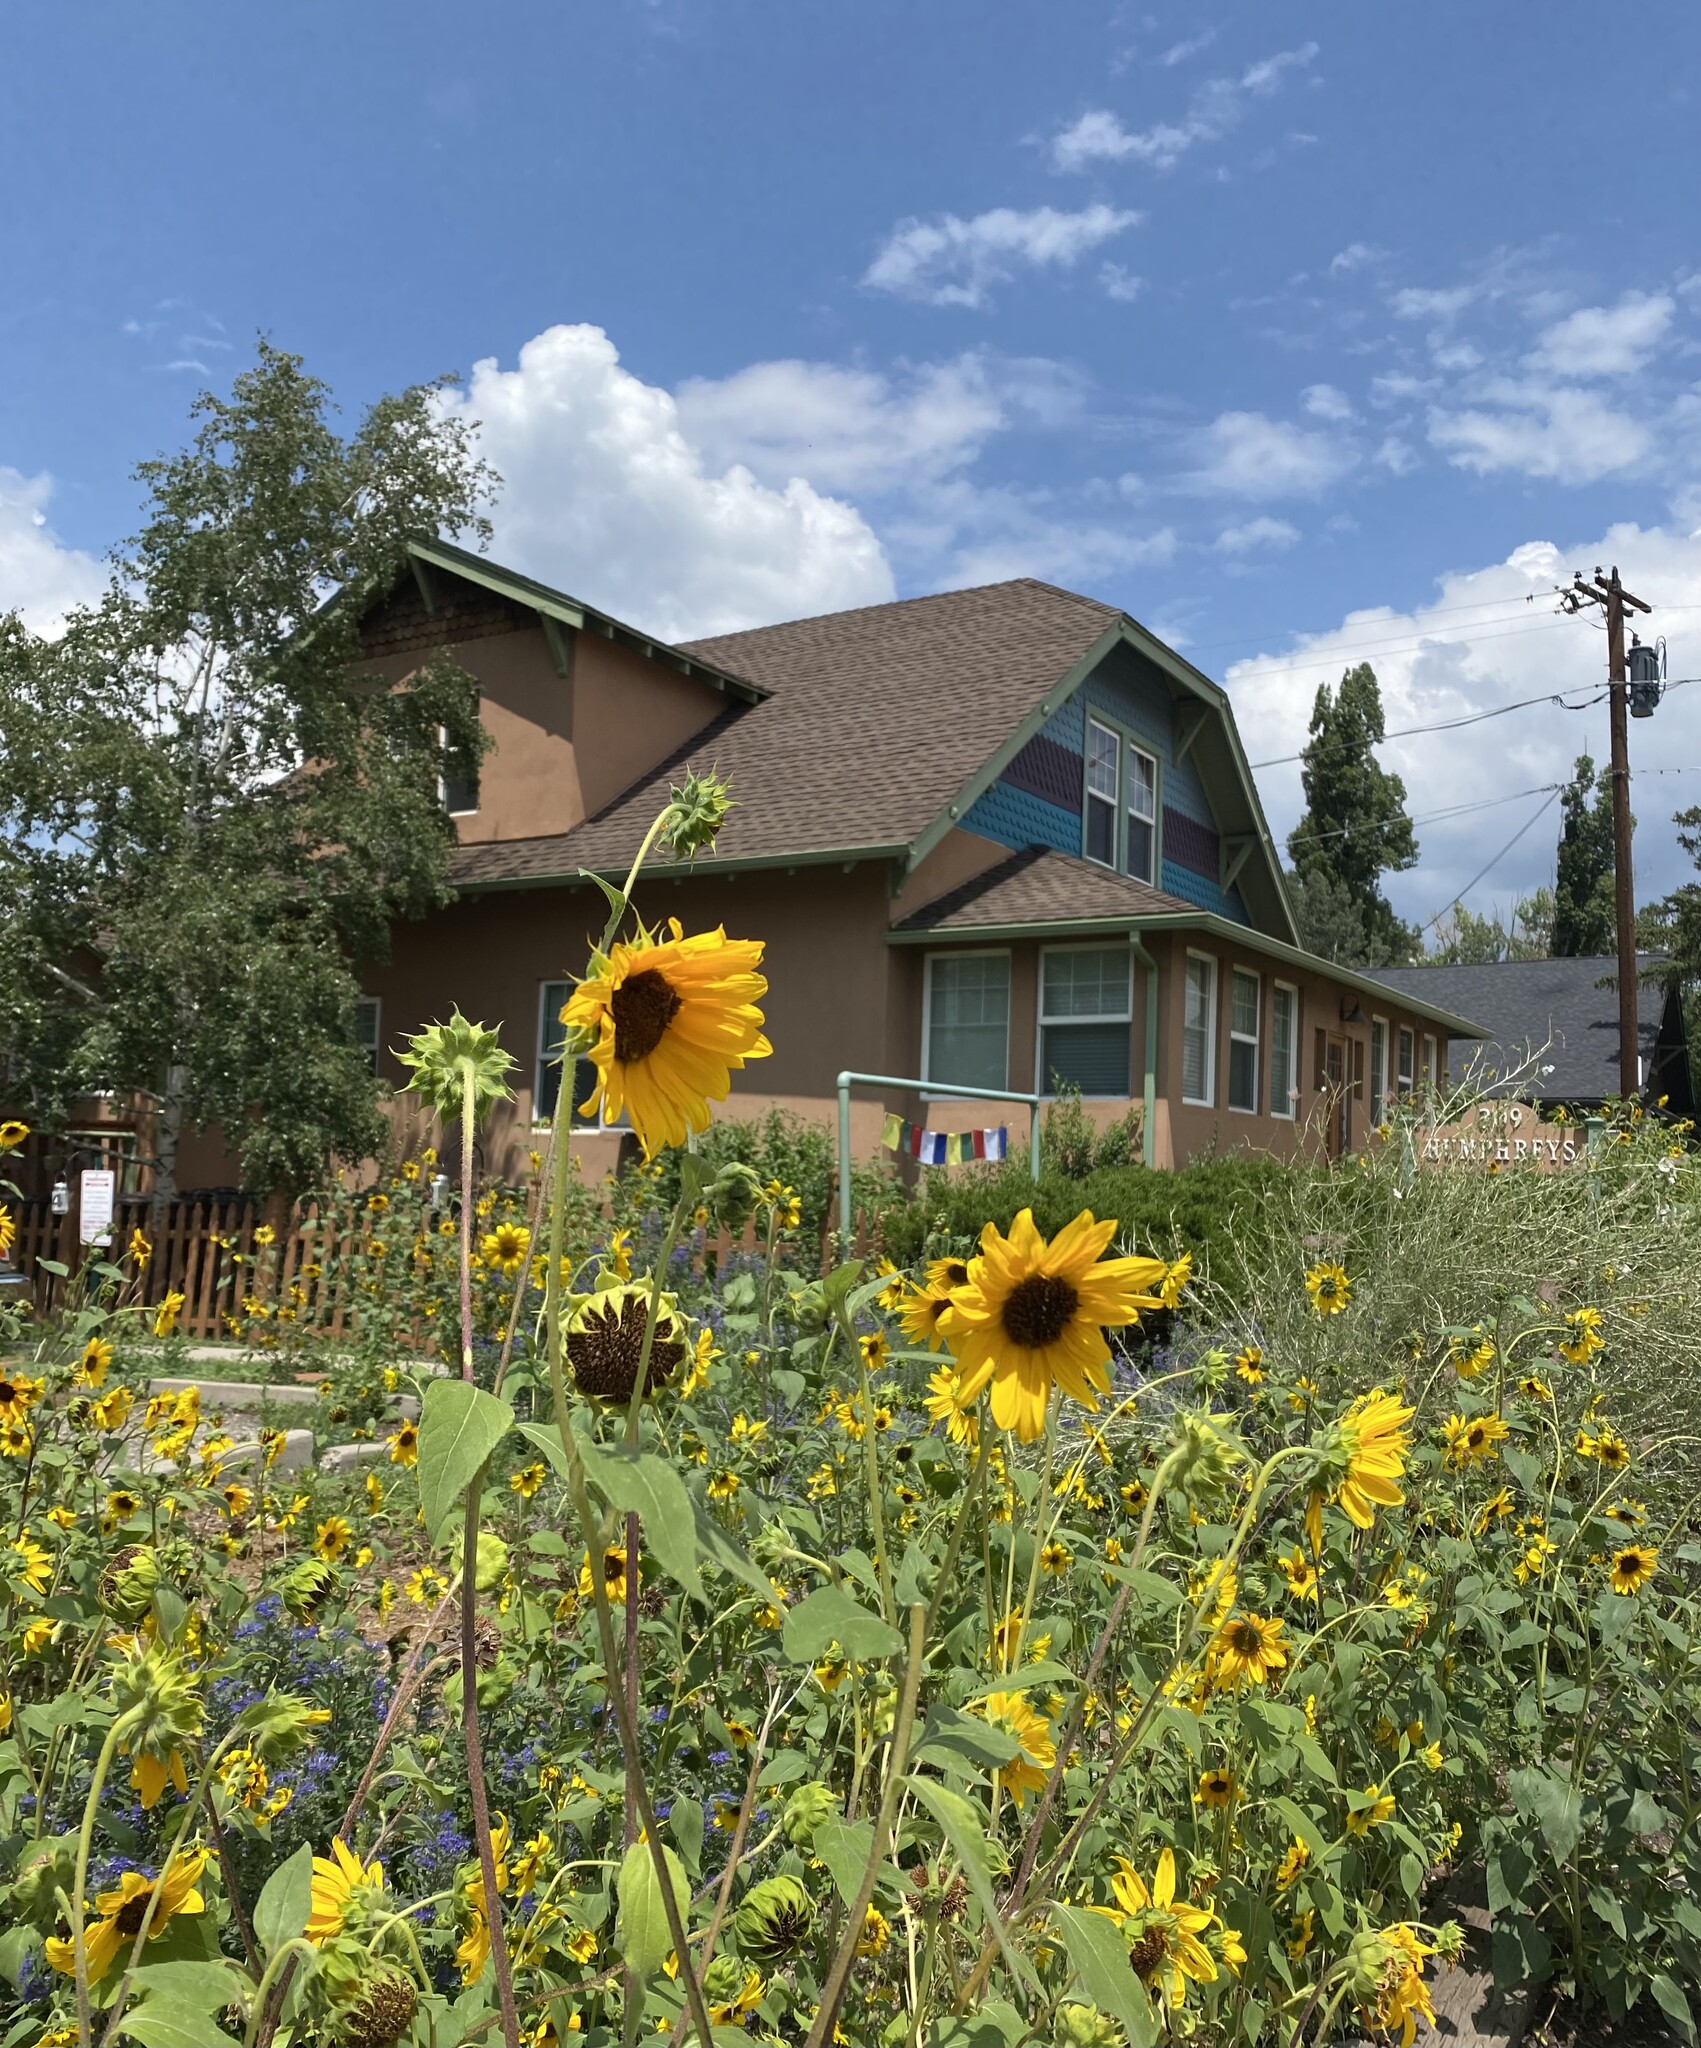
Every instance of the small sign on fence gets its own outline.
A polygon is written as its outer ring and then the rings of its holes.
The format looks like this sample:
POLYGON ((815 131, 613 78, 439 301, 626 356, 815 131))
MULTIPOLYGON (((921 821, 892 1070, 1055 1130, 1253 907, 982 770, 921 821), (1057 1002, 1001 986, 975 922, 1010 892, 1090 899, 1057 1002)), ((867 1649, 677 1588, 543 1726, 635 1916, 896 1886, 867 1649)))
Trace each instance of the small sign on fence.
POLYGON ((108 1245, 111 1241, 116 1195, 116 1172, 109 1169, 85 1169, 80 1173, 79 1200, 79 1239, 83 1245, 108 1245))

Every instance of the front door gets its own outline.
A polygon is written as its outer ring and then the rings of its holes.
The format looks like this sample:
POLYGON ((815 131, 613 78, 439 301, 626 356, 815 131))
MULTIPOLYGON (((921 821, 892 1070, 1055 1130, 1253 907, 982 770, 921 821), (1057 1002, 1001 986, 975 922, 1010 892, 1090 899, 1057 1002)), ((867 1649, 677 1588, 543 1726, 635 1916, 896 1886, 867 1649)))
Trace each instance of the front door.
POLYGON ((1330 1033, 1327 1039, 1325 1063, 1325 1080, 1328 1093, 1327 1112, 1327 1149, 1332 1159, 1342 1158, 1350 1147, 1349 1098, 1347 1087, 1347 1042, 1344 1035, 1330 1033))

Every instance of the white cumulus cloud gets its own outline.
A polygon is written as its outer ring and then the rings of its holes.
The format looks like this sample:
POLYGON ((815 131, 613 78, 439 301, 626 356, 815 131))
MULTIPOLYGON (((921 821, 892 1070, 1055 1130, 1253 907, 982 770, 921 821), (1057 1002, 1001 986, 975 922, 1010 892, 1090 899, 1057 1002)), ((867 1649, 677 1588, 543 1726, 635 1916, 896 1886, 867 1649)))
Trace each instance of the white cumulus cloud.
POLYGON ((1219 415, 1197 439, 1198 465, 1187 480, 1193 489, 1253 499, 1314 495, 1347 474, 1358 460, 1350 445, 1328 433, 1305 429, 1250 411, 1230 411, 1219 415))
MULTIPOLYGON (((1422 854, 1418 868, 1383 880, 1400 914, 1420 921, 1442 911, 1537 810, 1543 795, 1496 801, 1567 780, 1577 754, 1590 751, 1599 766, 1607 754, 1607 706, 1597 700, 1605 682, 1604 635, 1556 612, 1555 589, 1578 570, 1618 564, 1628 585, 1657 608, 1642 630, 1668 634, 1672 676, 1701 674, 1701 532, 1625 525, 1566 548, 1539 540, 1516 547, 1499 563, 1438 578, 1430 601, 1406 610, 1380 607, 1350 612, 1337 627, 1299 637, 1290 649, 1234 664, 1225 678, 1249 755, 1255 765, 1295 754, 1302 748, 1315 691, 1361 660, 1376 669, 1389 730, 1428 726, 1529 697, 1545 701, 1486 723, 1388 740, 1378 757, 1404 778, 1422 854), (1493 806, 1424 824, 1425 814, 1467 805, 1493 806), (1545 700, 1554 693, 1582 709, 1568 712, 1545 700)), ((1701 766, 1701 688, 1670 691, 1651 723, 1631 727, 1638 901, 1647 902, 1695 875, 1670 822, 1673 811, 1701 802, 1701 773, 1672 772, 1701 766)), ((1554 803, 1467 897, 1470 908, 1509 913, 1516 897, 1552 880, 1560 817, 1554 803)), ((1282 844, 1304 808, 1298 763, 1285 761, 1256 773, 1273 829, 1282 844)))
POLYGON ((1515 472, 1568 484, 1584 484, 1639 469, 1654 450, 1650 429, 1631 415, 1613 408, 1591 391, 1503 380, 1493 383, 1485 395, 1489 403, 1452 409, 1436 405, 1428 413, 1428 439, 1457 466, 1480 474, 1515 472))
POLYGON ((1138 223, 1140 214, 1098 203, 1073 212, 1045 206, 1026 210, 995 208, 966 220, 950 212, 926 220, 912 217, 898 223, 863 276, 864 285, 928 303, 981 309, 989 305, 992 287, 1009 281, 1020 268, 1067 270, 1100 245, 1138 223))
POLYGON ((763 483, 741 462, 717 470, 683 428, 675 397, 626 371, 607 333, 591 325, 554 326, 525 344, 512 370, 489 358, 476 364, 466 389, 445 395, 445 406, 480 424, 480 450, 505 478, 493 510, 496 557, 658 635, 677 640, 884 600, 895 593, 885 549, 859 510, 796 476, 779 488, 763 483))
POLYGON ((1668 296, 1628 292, 1613 307, 1582 307, 1547 328, 1527 360, 1531 367, 1565 378, 1632 375, 1641 369, 1662 344, 1671 325, 1675 302, 1668 296))
POLYGON ((101 566, 93 557, 60 541, 48 523, 47 510, 52 491, 52 479, 44 473, 31 477, 0 465, 0 613, 17 610, 34 632, 51 636, 60 629, 69 610, 98 600, 107 580, 101 566))
POLYGON ((1294 545, 1300 538, 1299 530, 1288 522, 1265 515, 1261 515, 1243 523, 1226 528, 1219 535, 1215 545, 1218 550, 1233 556, 1245 556, 1263 550, 1279 551, 1294 545))

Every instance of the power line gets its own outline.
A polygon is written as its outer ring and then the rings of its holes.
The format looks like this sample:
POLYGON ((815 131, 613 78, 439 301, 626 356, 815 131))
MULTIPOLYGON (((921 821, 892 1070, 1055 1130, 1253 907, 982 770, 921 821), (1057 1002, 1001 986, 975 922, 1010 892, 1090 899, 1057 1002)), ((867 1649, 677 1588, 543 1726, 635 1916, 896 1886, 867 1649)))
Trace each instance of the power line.
POLYGON ((1417 652, 1428 646, 1470 647, 1510 637, 1528 637, 1540 631, 1555 630, 1568 622, 1560 620, 1533 621, 1519 628, 1485 633, 1450 632, 1444 635, 1424 632, 1420 629, 1383 642, 1364 642, 1315 659, 1294 660, 1283 654, 1264 654, 1246 657, 1246 661, 1272 665, 1285 672, 1350 665, 1364 654, 1417 652))
POLYGON ((1453 902, 1419 926, 1419 931, 1426 931, 1438 924, 1449 912, 1455 903, 1460 903, 1498 864, 1550 808, 1563 785, 1555 787, 1546 797, 1542 805, 1522 824, 1514 835, 1466 885, 1454 894, 1453 902))
MULTIPOLYGON (((1413 828, 1440 822, 1518 801, 1536 794, 1556 793, 1568 785, 1556 783, 1462 804, 1413 818, 1409 822, 1413 828)), ((1351 824, 1314 833, 1290 834, 1288 844, 1312 845, 1327 840, 1390 830, 1407 821, 1400 815, 1366 824, 1351 824)))

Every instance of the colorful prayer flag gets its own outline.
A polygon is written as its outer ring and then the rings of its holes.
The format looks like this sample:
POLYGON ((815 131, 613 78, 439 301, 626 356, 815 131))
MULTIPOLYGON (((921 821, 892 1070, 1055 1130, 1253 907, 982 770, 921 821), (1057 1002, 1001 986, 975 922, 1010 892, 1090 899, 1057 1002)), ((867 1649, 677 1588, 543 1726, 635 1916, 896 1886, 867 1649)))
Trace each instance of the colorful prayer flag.
POLYGON ((896 1113, 887 1113, 884 1120, 882 1144, 885 1149, 898 1150, 902 1144, 905 1130, 905 1121, 896 1113))

